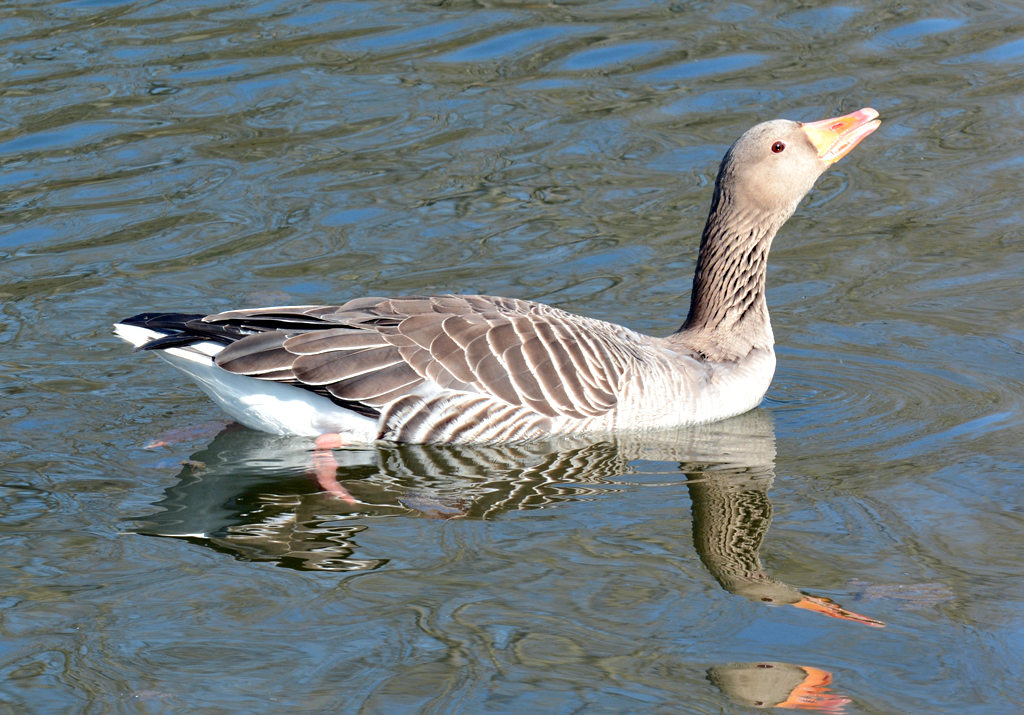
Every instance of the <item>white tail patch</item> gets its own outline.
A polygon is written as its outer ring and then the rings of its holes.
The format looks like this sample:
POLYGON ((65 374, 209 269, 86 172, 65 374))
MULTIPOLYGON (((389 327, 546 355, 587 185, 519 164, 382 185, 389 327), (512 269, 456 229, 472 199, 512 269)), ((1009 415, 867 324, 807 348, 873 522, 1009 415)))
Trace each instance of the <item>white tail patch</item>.
MULTIPOLYGON (((344 433, 355 443, 372 443, 377 437, 376 421, 335 404, 327 398, 296 386, 231 373, 217 366, 212 359, 224 346, 210 340, 184 347, 153 351, 172 365, 186 374, 223 409, 232 417, 250 428, 274 434, 316 436, 330 432, 344 433)), ((118 336, 138 347, 170 334, 138 326, 115 324, 114 329, 118 336)))
POLYGON ((142 327, 117 323, 112 326, 116 335, 137 347, 142 346, 151 341, 165 336, 166 334, 142 327))
MULTIPOLYGON (((161 351, 202 365, 213 365, 211 358, 221 351, 226 346, 212 341, 201 341, 182 348, 171 348, 161 351)), ((139 326, 135 326, 118 323, 113 325, 115 334, 137 347, 142 347, 154 340, 168 336, 170 332, 162 332, 139 326)))

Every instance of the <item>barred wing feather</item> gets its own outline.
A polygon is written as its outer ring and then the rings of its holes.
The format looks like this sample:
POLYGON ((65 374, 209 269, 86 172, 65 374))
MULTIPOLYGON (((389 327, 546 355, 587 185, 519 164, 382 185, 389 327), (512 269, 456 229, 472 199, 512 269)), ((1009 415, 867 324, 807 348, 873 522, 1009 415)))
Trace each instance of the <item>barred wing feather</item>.
MULTIPOLYGON (((623 337, 624 329, 531 302, 483 296, 419 296, 403 298, 360 298, 339 307, 307 306, 234 311, 206 317, 203 321, 254 332, 226 347, 216 358, 217 365, 231 372, 296 384, 324 394, 346 406, 359 405, 363 413, 378 414, 385 406, 409 395, 426 381, 445 389, 495 398, 508 406, 541 416, 581 419, 603 415, 617 405, 616 394, 627 364, 641 357, 639 350, 623 337)), ((408 401, 397 407, 410 409, 408 401)))

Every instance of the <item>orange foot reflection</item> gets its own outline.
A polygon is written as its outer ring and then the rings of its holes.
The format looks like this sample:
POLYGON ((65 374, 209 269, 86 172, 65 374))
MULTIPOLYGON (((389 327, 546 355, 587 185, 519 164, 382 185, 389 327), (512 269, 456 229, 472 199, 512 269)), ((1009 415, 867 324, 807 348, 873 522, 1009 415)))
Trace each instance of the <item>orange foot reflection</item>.
POLYGON ((144 449, 155 449, 159 447, 172 447, 178 444, 200 442, 211 439, 230 425, 222 421, 195 425, 190 425, 165 431, 149 443, 145 445, 144 449))

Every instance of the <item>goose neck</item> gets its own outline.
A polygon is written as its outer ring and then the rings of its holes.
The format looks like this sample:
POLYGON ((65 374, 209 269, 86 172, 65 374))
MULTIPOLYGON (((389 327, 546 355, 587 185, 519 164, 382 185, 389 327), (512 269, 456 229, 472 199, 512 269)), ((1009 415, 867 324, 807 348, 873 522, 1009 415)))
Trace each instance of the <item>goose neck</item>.
POLYGON ((721 358, 736 357, 747 354, 752 348, 770 348, 774 343, 765 296, 765 282, 768 254, 776 232, 788 216, 777 217, 755 208, 742 208, 732 204, 729 197, 717 192, 703 233, 694 278, 688 317, 679 334, 687 336, 710 356, 721 358))

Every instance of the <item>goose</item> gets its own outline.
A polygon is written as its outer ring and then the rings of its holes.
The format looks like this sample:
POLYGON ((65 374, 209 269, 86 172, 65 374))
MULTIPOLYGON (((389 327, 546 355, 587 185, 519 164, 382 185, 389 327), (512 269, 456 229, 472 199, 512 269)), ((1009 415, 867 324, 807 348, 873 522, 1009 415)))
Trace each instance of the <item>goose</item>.
POLYGON ((643 335, 625 327, 524 300, 478 295, 441 295, 357 298, 339 306, 296 306, 235 310, 215 314, 143 313, 116 323, 114 332, 140 350, 153 351, 194 380, 226 413, 248 428, 276 434, 315 437, 317 449, 384 442, 411 443, 504 443, 569 434, 642 432, 717 421, 749 411, 762 401, 775 370, 774 339, 765 297, 766 262, 774 236, 821 174, 881 125, 876 110, 865 108, 844 116, 808 123, 779 119, 761 123, 746 131, 727 151, 719 168, 708 218, 702 234, 687 319, 678 331, 665 337, 643 335))

